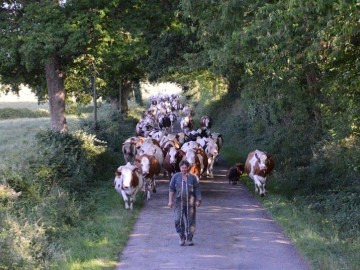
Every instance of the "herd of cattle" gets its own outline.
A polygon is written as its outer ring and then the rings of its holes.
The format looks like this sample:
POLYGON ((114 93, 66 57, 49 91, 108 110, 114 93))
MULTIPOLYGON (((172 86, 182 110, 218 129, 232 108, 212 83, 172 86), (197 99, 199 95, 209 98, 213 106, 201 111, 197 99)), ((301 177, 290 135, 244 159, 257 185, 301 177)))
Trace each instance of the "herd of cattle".
MULTIPOLYGON (((194 129, 194 113, 189 106, 184 106, 181 102, 179 96, 175 94, 170 95, 160 94, 150 97, 151 104, 149 109, 143 112, 142 119, 137 123, 135 132, 136 136, 126 139, 122 145, 122 150, 126 164, 121 166, 116 170, 114 184, 115 188, 123 197, 126 209, 133 209, 133 204, 136 194, 140 191, 144 191, 148 200, 151 196, 151 192, 156 193, 155 177, 161 173, 171 178, 176 172, 180 172, 179 163, 183 160, 187 160, 190 164, 190 172, 196 175, 198 179, 205 178, 213 178, 213 170, 215 161, 223 145, 223 138, 221 134, 211 131, 212 119, 208 116, 201 116, 199 129, 194 129), (180 130, 175 130, 174 126, 180 119, 180 130)), ((267 176, 273 168, 274 164, 270 156, 263 152, 257 150, 250 153, 244 167, 240 162, 228 170, 229 181, 235 185, 244 171, 252 178, 255 184, 255 188, 261 196, 265 195, 265 187, 267 176)))

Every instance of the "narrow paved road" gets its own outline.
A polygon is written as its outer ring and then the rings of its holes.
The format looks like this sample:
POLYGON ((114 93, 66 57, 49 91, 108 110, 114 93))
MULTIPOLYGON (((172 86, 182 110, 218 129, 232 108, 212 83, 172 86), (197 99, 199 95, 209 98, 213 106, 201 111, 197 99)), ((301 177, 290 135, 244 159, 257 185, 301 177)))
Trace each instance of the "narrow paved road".
POLYGON ((116 269, 145 269, 149 270, 170 269, 202 269, 207 270, 211 269, 274 270, 307 270, 311 267, 299 254, 288 238, 284 234, 281 228, 261 206, 256 197, 242 185, 231 186, 227 183, 225 166, 217 165, 215 169, 215 178, 210 180, 200 180, 203 200, 202 205, 197 212, 197 230, 194 237, 195 246, 178 246, 178 236, 175 232, 173 217, 173 210, 167 207, 168 197, 168 180, 160 176, 157 181, 157 193, 152 195, 152 199, 145 204, 126 247, 121 255, 116 269))

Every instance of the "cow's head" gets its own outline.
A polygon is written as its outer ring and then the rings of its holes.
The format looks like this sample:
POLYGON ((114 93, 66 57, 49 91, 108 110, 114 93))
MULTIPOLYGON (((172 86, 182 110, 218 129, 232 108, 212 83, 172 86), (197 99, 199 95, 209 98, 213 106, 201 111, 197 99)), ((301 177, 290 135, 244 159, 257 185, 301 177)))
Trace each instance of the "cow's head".
POLYGON ((114 184, 114 188, 118 189, 121 188, 121 169, 122 167, 121 166, 116 170, 115 175, 114 184))
POLYGON ((267 158, 266 154, 259 152, 255 152, 255 157, 258 163, 259 169, 262 170, 266 169, 266 162, 267 158))
POLYGON ((257 160, 260 170, 262 174, 267 175, 272 171, 274 167, 274 163, 271 155, 270 155, 265 152, 255 152, 255 157, 257 160))
POLYGON ((178 151, 174 148, 176 147, 170 147, 170 150, 169 148, 168 154, 170 158, 170 162, 171 164, 175 164, 177 160, 177 155, 178 151))
POLYGON ((143 175, 145 175, 149 174, 150 170, 150 161, 147 157, 143 156, 140 161, 141 170, 143 175))
POLYGON ((191 166, 195 164, 196 162, 195 158, 196 156, 195 152, 192 150, 188 150, 186 153, 185 159, 189 162, 191 166))
POLYGON ((133 188, 137 182, 138 185, 139 181, 137 177, 136 181, 137 179, 136 183, 134 183, 133 178, 134 172, 132 169, 132 168, 125 166, 124 165, 121 171, 121 182, 122 184, 121 189, 129 192, 132 186, 133 188))

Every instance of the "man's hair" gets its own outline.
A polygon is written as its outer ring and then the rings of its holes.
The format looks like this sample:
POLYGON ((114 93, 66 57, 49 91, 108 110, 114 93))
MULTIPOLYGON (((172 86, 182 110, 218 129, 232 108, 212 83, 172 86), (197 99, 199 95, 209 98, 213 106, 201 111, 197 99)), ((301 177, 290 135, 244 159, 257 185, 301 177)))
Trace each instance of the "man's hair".
POLYGON ((190 163, 186 160, 182 160, 179 164, 180 167, 184 166, 189 167, 190 165, 190 163))

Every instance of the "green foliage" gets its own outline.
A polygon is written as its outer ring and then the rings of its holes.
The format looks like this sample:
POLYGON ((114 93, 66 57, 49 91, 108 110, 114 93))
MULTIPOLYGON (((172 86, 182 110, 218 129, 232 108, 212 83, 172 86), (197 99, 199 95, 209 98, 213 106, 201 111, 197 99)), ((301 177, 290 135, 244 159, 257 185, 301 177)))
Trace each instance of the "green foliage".
POLYGON ((121 146, 123 142, 127 137, 133 136, 135 128, 135 120, 132 125, 127 124, 125 119, 123 115, 119 111, 112 108, 110 104, 104 104, 101 109, 99 113, 99 121, 96 123, 90 119, 85 120, 81 122, 81 128, 85 131, 92 134, 96 134, 97 138, 107 143, 107 145, 111 151, 117 152, 121 152, 121 146))
POLYGON ((360 207, 358 200, 359 190, 358 190, 340 188, 336 190, 328 190, 319 194, 315 196, 311 196, 303 198, 308 202, 311 202, 310 209, 314 210, 320 213, 325 216, 328 221, 336 226, 337 231, 339 235, 339 238, 348 241, 356 241, 356 236, 359 231, 360 227, 360 207))
POLYGON ((0 119, 4 120, 5 119, 27 118, 34 118, 45 117, 49 117, 49 113, 46 111, 42 110, 38 110, 34 111, 29 109, 23 108, 24 109, 4 108, 2 109, 0 109, 0 119))
POLYGON ((67 133, 57 133, 50 131, 43 131, 37 135, 39 147, 38 154, 41 157, 45 157, 47 159, 36 161, 37 175, 45 185, 46 187, 50 187, 55 184, 74 192, 86 191, 88 184, 96 180, 94 176, 98 162, 101 162, 102 155, 106 150, 106 143, 97 139, 94 135, 89 135, 82 131, 78 131, 73 134, 67 133))
POLYGON ((98 187, 90 193, 84 202, 84 212, 89 214, 82 218, 74 229, 69 231, 60 238, 59 243, 64 249, 64 256, 53 262, 50 269, 68 269, 112 269, 116 268, 119 253, 126 244, 134 224, 139 214, 139 210, 143 204, 143 196, 137 196, 134 211, 129 211, 124 209, 121 196, 112 188, 112 178, 108 184, 98 187))
MULTIPOLYGON (((308 259, 311 264, 313 269, 329 269, 333 270, 342 269, 357 269, 359 258, 359 238, 343 240, 340 236, 347 231, 340 230, 334 225, 333 220, 329 219, 318 211, 315 211, 304 204, 307 198, 300 197, 295 200, 288 200, 276 194, 271 194, 264 200, 262 200, 263 205, 271 212, 272 216, 276 218, 296 246, 308 259)), ((349 217, 349 224, 357 226, 349 217)), ((334 197, 330 196, 329 200, 334 197)), ((338 207, 342 207, 340 204, 338 207)))
MULTIPOLYGON (((270 194, 280 194, 289 199, 297 198, 302 203, 302 207, 308 207, 321 215, 323 219, 333 224, 333 229, 342 241, 357 241, 360 221, 358 216, 359 204, 357 199, 359 195, 359 118, 358 79, 354 74, 359 73, 357 35, 353 15, 359 14, 353 2, 343 2, 339 5, 332 3, 320 1, 311 2, 289 1, 266 4, 259 2, 240 7, 249 11, 244 17, 244 21, 237 26, 233 25, 231 39, 226 39, 226 30, 218 33, 221 23, 229 22, 229 17, 223 19, 218 11, 238 1, 226 1, 221 4, 213 2, 210 9, 202 11, 202 3, 181 1, 190 5, 186 9, 198 24, 200 36, 204 31, 209 35, 198 38, 212 62, 211 68, 215 74, 222 74, 226 66, 241 72, 240 91, 235 95, 230 91, 218 101, 210 88, 210 76, 203 81, 199 80, 201 88, 194 82, 188 92, 195 101, 198 117, 206 113, 214 118, 213 131, 222 131, 225 143, 221 153, 230 165, 236 162, 245 162, 247 153, 255 149, 263 150, 272 154, 275 160, 275 170, 270 177, 268 188, 270 194), (218 58, 214 56, 220 51, 225 52, 226 58, 218 58), (227 57, 233 59, 236 65, 226 61, 227 57), (217 25, 211 24, 210 20, 214 21, 217 25), (342 14, 353 14, 347 17, 342 14)), ((220 79, 215 85, 221 86, 220 79)), ((249 181, 249 188, 253 188, 249 181)))
POLYGON ((49 244, 46 237, 44 228, 36 223, 28 222, 23 218, 0 211, 0 234, 1 238, 0 245, 0 268, 12 270, 19 269, 42 269, 48 267, 49 263, 48 259, 56 255, 58 251, 57 247, 49 244))
MULTIPOLYGON (((112 251, 122 245, 126 243, 131 226, 135 221, 137 211, 130 213, 125 211, 122 207, 121 199, 112 186, 114 170, 118 167, 122 157, 108 148, 106 143, 83 131, 78 131, 71 133, 58 133, 47 130, 42 130, 36 135, 37 142, 27 146, 28 151, 21 152, 21 157, 16 157, 7 147, 5 163, 10 165, 1 167, 0 174, 0 269, 53 269, 59 264, 59 269, 67 269, 68 263, 72 260, 66 255, 83 260, 98 258, 102 256, 113 266, 116 259, 112 251), (104 245, 99 245, 95 253, 91 251, 98 242, 105 243, 110 247, 104 249, 104 245), (122 232, 118 231, 119 226, 123 228, 122 232), (107 243, 105 239, 114 239, 107 243), (90 248, 89 243, 93 243, 90 248)), ((111 110, 110 106, 102 106, 99 110, 99 119, 108 121, 105 129, 101 133, 103 137, 110 138, 105 132, 111 132, 111 126, 118 132, 117 138, 124 138, 129 134, 121 134, 127 130, 133 130, 134 123, 123 119, 121 115, 111 110)), ((20 146, 30 142, 16 141, 22 140, 24 136, 14 137, 13 143, 20 146)), ((33 129, 37 131, 42 129, 45 123, 41 127, 37 126, 31 127, 27 126, 27 130, 33 129)), ((136 202, 137 207, 141 207, 142 200, 141 195, 136 202)))

